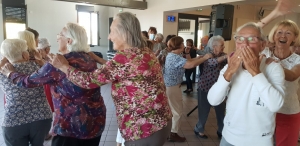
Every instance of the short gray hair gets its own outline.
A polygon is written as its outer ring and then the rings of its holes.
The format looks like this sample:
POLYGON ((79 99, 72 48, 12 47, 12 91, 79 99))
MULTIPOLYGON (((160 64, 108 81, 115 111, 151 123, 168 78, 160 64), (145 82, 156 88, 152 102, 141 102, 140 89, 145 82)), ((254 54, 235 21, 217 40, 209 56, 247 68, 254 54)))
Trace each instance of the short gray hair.
POLYGON ((258 25, 256 25, 258 24, 253 22, 249 22, 237 28, 236 33, 237 34, 233 37, 235 37, 239 32, 240 31, 245 28, 253 28, 257 30, 260 34, 259 38, 260 37, 263 41, 266 41, 266 38, 263 32, 263 29, 258 25))
POLYGON ((23 58, 22 54, 24 53, 22 52, 27 52, 28 48, 27 44, 25 40, 17 39, 7 39, 3 41, 1 45, 0 52, 2 56, 7 58, 11 63, 17 61, 22 60, 23 58))
POLYGON ((83 27, 78 25, 79 24, 71 23, 67 23, 65 27, 64 28, 66 31, 65 37, 70 38, 72 40, 72 44, 67 44, 67 49, 71 52, 89 52, 90 48, 88 45, 88 39, 86 31, 83 27))
POLYGON ((161 42, 164 38, 163 34, 159 33, 158 34, 157 33, 155 37, 158 38, 162 39, 161 40, 161 42))
POLYGON ((38 44, 38 49, 43 49, 51 46, 50 45, 50 44, 47 38, 40 38, 38 44))
POLYGON ((222 36, 218 35, 216 36, 214 36, 210 38, 207 45, 212 53, 213 50, 213 46, 217 45, 218 42, 223 41, 224 43, 224 38, 222 36))
POLYGON ((139 21, 132 13, 128 12, 121 12, 123 13, 118 13, 113 19, 118 21, 117 27, 117 31, 122 39, 130 46, 132 47, 143 48, 147 47, 147 44, 145 39, 143 39, 141 32, 140 22, 139 21))

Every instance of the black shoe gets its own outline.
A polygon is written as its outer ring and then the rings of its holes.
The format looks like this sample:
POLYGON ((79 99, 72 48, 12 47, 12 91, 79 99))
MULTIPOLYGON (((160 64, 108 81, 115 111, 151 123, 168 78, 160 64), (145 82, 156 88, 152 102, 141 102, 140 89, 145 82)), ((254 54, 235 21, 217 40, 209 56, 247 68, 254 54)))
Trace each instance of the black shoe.
POLYGON ((201 135, 200 136, 199 132, 197 132, 194 130, 195 135, 199 137, 200 138, 204 139, 208 139, 208 138, 205 134, 201 135))
POLYGON ((188 89, 187 89, 182 92, 186 93, 188 92, 188 89))
POLYGON ((218 138, 221 139, 222 137, 222 133, 218 131, 217 132, 218 138))
POLYGON ((193 89, 187 89, 185 93, 189 94, 189 93, 193 92, 193 89))

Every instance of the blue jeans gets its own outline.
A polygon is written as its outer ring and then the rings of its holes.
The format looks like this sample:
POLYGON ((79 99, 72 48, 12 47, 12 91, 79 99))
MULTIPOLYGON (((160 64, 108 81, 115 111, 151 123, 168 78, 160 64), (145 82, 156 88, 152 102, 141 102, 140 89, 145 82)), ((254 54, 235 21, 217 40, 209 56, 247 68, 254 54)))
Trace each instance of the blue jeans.
MULTIPOLYGON (((205 126, 210 110, 211 106, 208 101, 207 96, 208 92, 202 91, 199 88, 198 91, 198 116, 199 120, 194 129, 197 132, 204 133, 204 130, 205 126)), ((225 102, 223 102, 219 105, 214 107, 215 109, 217 120, 218 129, 217 131, 221 133, 222 133, 223 126, 224 126, 223 122, 225 115, 225 102)))

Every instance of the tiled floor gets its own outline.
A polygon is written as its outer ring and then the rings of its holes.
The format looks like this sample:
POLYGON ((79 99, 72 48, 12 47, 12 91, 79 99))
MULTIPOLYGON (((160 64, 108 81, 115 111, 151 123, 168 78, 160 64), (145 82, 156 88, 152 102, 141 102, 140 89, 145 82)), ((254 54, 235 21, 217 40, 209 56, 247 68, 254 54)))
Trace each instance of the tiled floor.
MULTIPOLYGON (((216 127, 215 113, 213 108, 212 108, 207 121, 205 134, 207 134, 209 138, 205 140, 198 138, 194 135, 193 129, 196 123, 198 118, 196 109, 188 118, 186 115, 189 112, 197 105, 197 92, 195 91, 189 95, 183 94, 184 114, 181 125, 181 129, 179 135, 187 137, 187 142, 181 143, 166 142, 164 146, 218 146, 220 142, 216 134, 217 126, 216 127)), ((101 87, 101 91, 107 108, 107 112, 106 127, 104 132, 103 132, 99 146, 116 146, 116 143, 117 125, 115 113, 115 108, 111 96, 111 85, 106 85, 101 87)), ((3 100, 1 100, 1 96, 2 98, 4 93, 0 92, 0 120, 2 121, 4 113, 3 104, 3 100)), ((0 146, 5 146, 4 141, 2 135, 2 130, 0 130, 0 146)), ((51 146, 51 140, 49 141, 45 141, 44 146, 51 146)), ((187 87, 182 86, 182 91, 187 87)))

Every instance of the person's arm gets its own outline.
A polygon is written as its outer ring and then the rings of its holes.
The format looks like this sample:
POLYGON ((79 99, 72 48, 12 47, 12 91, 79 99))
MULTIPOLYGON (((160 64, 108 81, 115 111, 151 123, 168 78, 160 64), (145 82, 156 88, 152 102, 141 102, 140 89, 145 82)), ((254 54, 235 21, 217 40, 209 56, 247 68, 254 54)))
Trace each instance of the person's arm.
POLYGON ((284 102, 284 93, 285 89, 284 82, 285 82, 284 77, 284 72, 282 68, 279 63, 272 63, 267 67, 267 71, 268 77, 267 77, 262 73, 260 73, 252 77, 252 82, 257 90, 258 90, 260 98, 269 110, 273 112, 277 112, 282 106, 284 102))
POLYGON ((292 11, 294 7, 297 7, 296 0, 278 0, 277 4, 274 10, 268 15, 258 22, 257 23, 260 27, 264 27, 265 26, 269 23, 271 22, 278 17, 281 16, 294 12, 292 11))
POLYGON ((99 57, 92 52, 87 53, 97 62, 100 64, 105 64, 107 61, 102 58, 99 57))
POLYGON ((51 64, 47 63, 45 65, 41 67, 38 71, 35 72, 30 75, 28 75, 16 72, 12 72, 9 74, 9 78, 11 79, 13 83, 20 87, 32 88, 41 86, 45 84, 51 83, 55 81, 59 80, 65 77, 65 75, 60 71, 52 66, 51 64))
MULTIPOLYGON (((127 67, 126 66, 124 62, 128 61, 126 57, 122 54, 116 53, 115 57, 107 62, 107 63, 103 65, 99 68, 92 72, 86 72, 80 71, 72 67, 65 62, 67 60, 64 60, 64 63, 58 65, 54 63, 54 67, 55 65, 59 66, 58 68, 66 74, 68 79, 69 80, 73 83, 80 87, 87 89, 93 89, 108 83, 114 81, 118 80, 123 77, 126 72, 123 70, 127 67)), ((60 55, 56 55, 61 59, 64 59, 64 57, 60 55)), ((51 63, 56 62, 60 62, 56 60, 51 63)))
POLYGON ((227 59, 227 55, 225 55, 215 58, 211 58, 207 60, 208 64, 208 66, 216 66, 220 63, 226 60, 227 59))
POLYGON ((226 81, 224 77, 224 74, 228 67, 228 65, 226 65, 220 72, 220 73, 219 77, 217 81, 210 89, 208 93, 207 98, 209 102, 212 106, 215 106, 221 104, 225 99, 227 95, 230 88, 230 84, 231 82, 226 81))
POLYGON ((300 77, 300 64, 299 64, 295 66, 290 70, 286 69, 284 69, 285 76, 285 80, 287 81, 291 81, 290 82, 294 81, 300 77))
POLYGON ((212 55, 210 54, 206 54, 205 56, 200 58, 189 60, 187 60, 184 66, 183 67, 183 68, 188 69, 194 68, 195 67, 199 65, 205 61, 212 57, 212 55))

